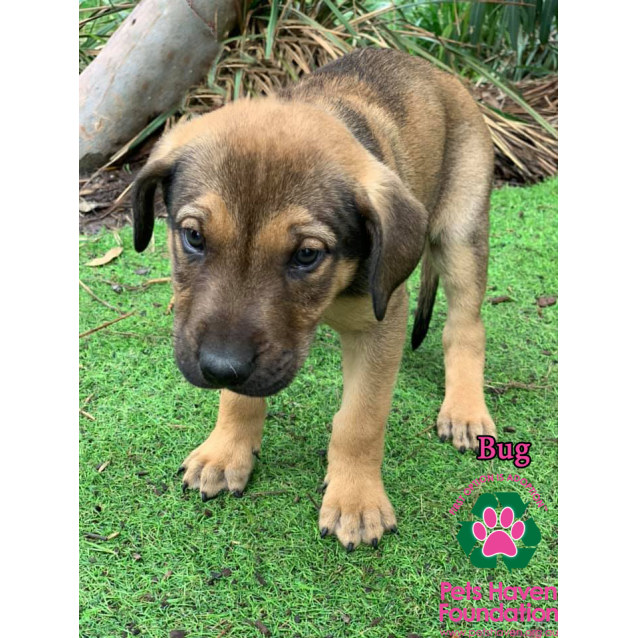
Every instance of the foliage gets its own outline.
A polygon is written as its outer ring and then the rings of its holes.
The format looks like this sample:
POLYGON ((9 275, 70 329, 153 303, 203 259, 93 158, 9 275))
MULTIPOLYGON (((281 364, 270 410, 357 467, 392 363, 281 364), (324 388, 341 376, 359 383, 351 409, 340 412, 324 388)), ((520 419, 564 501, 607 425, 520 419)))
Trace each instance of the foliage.
MULTIPOLYGON (((534 182, 557 171, 557 83, 553 76, 542 78, 557 71, 557 1, 553 0, 460 2, 440 0, 390 3, 376 0, 360 3, 349 0, 307 0, 303 1, 254 0, 242 2, 238 27, 225 42, 223 49, 211 68, 206 82, 189 92, 177 116, 172 111, 162 114, 119 153, 119 157, 161 125, 171 126, 178 118, 208 111, 238 97, 267 94, 357 47, 366 46, 389 47, 422 57, 460 78, 475 93, 493 135, 497 157, 497 176, 506 181, 534 182), (524 83, 512 84, 524 77, 524 83)), ((81 69, 134 4, 114 4, 109 0, 87 0, 81 3, 81 69)))
POLYGON ((472 2, 422 2, 404 12, 406 20, 416 27, 432 32, 441 42, 428 47, 439 59, 459 69, 468 68, 464 61, 465 56, 474 57, 490 68, 499 77, 519 82, 523 77, 539 77, 558 72, 557 0, 526 0, 509 2, 505 0, 479 0, 472 2))
POLYGON ((79 65, 80 71, 84 70, 108 40, 108 39, 136 5, 138 0, 126 3, 116 3, 109 0, 80 0, 79 7, 79 65))

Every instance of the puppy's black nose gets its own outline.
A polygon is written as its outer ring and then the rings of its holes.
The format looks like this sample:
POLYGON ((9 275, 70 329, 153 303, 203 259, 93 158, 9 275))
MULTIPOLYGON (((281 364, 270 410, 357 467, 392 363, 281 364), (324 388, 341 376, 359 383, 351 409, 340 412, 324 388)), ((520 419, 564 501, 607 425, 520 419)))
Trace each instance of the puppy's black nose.
POLYGON ((217 387, 224 387, 241 385, 249 378, 255 367, 255 352, 249 345, 224 345, 219 347, 209 346, 202 346, 199 357, 199 363, 203 376, 208 382, 217 387))

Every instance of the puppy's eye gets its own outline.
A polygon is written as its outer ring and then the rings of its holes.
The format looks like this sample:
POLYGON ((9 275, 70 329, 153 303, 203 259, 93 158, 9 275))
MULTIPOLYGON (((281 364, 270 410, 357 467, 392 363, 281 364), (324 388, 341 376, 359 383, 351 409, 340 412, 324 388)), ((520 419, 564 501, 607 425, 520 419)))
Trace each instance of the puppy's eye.
POLYGON ((203 252, 204 246, 205 244, 203 235, 196 230, 189 228, 182 229, 182 240, 185 248, 188 252, 195 253, 199 253, 203 252))
POLYGON ((296 267, 307 270, 318 264, 325 253, 321 250, 305 247, 307 248, 302 248, 296 252, 293 258, 293 262, 296 267))

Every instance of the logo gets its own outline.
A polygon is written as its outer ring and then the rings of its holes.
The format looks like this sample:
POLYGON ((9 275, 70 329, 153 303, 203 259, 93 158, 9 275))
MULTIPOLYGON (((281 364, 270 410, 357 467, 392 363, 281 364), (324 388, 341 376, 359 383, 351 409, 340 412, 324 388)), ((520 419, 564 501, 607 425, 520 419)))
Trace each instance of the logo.
POLYGON ((525 521, 520 520, 527 508, 517 493, 513 492, 483 493, 477 500, 472 510, 472 514, 481 520, 462 522, 457 538, 465 554, 469 556, 473 566, 480 568, 495 568, 499 554, 509 570, 523 568, 527 566, 535 552, 541 537, 540 531, 532 518, 528 517, 525 521))

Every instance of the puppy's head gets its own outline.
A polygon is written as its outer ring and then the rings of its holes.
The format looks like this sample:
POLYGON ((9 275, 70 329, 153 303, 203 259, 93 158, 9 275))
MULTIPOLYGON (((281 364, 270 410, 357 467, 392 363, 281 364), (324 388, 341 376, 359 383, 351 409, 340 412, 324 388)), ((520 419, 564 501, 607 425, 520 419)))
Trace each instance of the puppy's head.
POLYGON ((382 321, 390 295, 417 264, 424 244, 426 213, 394 173, 371 156, 336 119, 309 106, 267 100, 236 103, 177 127, 162 139, 136 180, 133 191, 135 249, 142 251, 151 239, 154 215, 153 205, 156 186, 161 184, 169 216, 169 243, 172 259, 175 300, 175 357, 181 371, 190 382, 204 388, 228 388, 242 395, 267 396, 288 385, 305 359, 320 319, 333 300, 356 280, 366 284, 359 294, 371 294, 376 318, 382 321))

